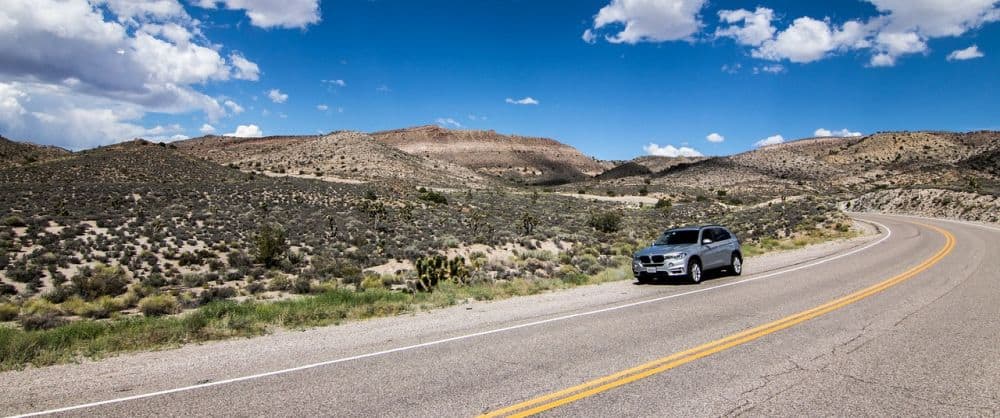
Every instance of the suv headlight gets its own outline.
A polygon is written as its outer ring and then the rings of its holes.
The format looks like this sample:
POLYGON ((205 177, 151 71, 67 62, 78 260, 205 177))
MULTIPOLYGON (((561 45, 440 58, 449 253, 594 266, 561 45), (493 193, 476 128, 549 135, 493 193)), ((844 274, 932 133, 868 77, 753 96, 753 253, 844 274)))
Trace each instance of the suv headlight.
POLYGON ((688 255, 685 253, 669 253, 671 254, 667 254, 663 257, 667 260, 674 260, 674 261, 683 259, 688 255))

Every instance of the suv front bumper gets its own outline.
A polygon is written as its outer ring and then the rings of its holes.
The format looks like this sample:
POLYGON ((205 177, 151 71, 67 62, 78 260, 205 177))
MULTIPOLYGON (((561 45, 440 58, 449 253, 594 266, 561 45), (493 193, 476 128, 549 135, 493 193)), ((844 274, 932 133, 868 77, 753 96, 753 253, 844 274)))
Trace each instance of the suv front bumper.
POLYGON ((683 260, 678 260, 676 261, 668 261, 660 265, 644 265, 636 261, 633 262, 632 268, 634 277, 675 276, 682 276, 687 274, 687 263, 683 260))

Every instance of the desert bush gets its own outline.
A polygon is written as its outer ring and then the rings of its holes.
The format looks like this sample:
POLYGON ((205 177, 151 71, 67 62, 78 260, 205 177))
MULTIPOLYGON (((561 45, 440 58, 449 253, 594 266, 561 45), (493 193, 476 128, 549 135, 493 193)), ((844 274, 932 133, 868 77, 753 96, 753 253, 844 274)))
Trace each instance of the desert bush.
POLYGON ((2 222, 5 225, 11 227, 23 227, 27 225, 24 219, 17 215, 11 215, 4 218, 2 222))
POLYGON ((92 269, 81 269, 71 280, 77 291, 84 299, 90 300, 95 299, 101 296, 116 296, 125 292, 129 280, 124 270, 120 265, 110 266, 99 264, 92 269))
POLYGON ((213 287, 202 292, 199 296, 198 300, 200 305, 203 305, 213 301, 224 300, 234 297, 237 295, 236 289, 229 286, 223 286, 221 287, 213 287))
POLYGON ((312 288, 312 281, 307 277, 300 277, 295 278, 293 285, 292 292, 299 294, 307 294, 311 292, 312 288))
POLYGON ((385 284, 381 276, 377 275, 366 275, 361 282, 361 288, 365 290, 383 289, 385 288, 385 284))
POLYGON ((178 266, 200 266, 202 263, 202 258, 196 254, 191 252, 182 252, 178 258, 178 266))
POLYGON ((9 279, 22 283, 29 283, 37 281, 41 279, 43 275, 42 269, 32 263, 30 264, 23 261, 14 263, 7 267, 6 274, 9 279))
POLYGON ((562 265, 556 275, 563 282, 575 285, 585 284, 589 277, 573 265, 562 265))
POLYGON ((12 321, 17 318, 19 312, 19 308, 15 305, 8 303, 0 303, 0 322, 12 321))
POLYGON ((248 254, 242 251, 236 250, 232 250, 227 254, 228 263, 231 268, 248 268, 253 266, 253 261, 248 254))
POLYGON ((5 283, 0 282, 0 296, 9 295, 14 295, 18 294, 18 291, 16 287, 12 285, 5 283))
POLYGON ((209 282, 205 274, 197 273, 188 273, 181 276, 181 283, 185 286, 190 288, 203 286, 205 284, 209 282))
POLYGON ((313 258, 312 263, 314 273, 322 280, 334 278, 339 278, 343 279, 345 283, 356 282, 360 280, 362 275, 362 269, 351 261, 329 257, 324 255, 313 258))
POLYGON ((147 287, 158 288, 164 286, 168 284, 166 279, 162 275, 158 273, 152 273, 140 279, 140 284, 147 287))
POLYGON ((286 291, 290 290, 293 286, 292 281, 285 275, 280 273, 275 275, 269 282, 268 286, 268 290, 275 291, 286 291))
POLYGON ((26 330, 38 330, 55 328, 68 322, 60 316, 64 313, 59 307, 43 299, 35 299, 30 302, 21 309, 19 320, 20 324, 26 330))
POLYGON ((259 229, 257 234, 254 239, 255 247, 255 255, 256 261, 269 268, 278 266, 287 249, 286 234, 284 229, 277 225, 267 224, 263 224, 259 229))
POLYGON ((58 304, 67 300, 74 296, 78 293, 74 286, 70 285, 71 286, 55 286, 50 290, 40 295, 40 297, 50 302, 58 304))
POLYGON ((611 211, 607 211, 591 214, 587 222, 588 225, 598 231, 606 233, 613 233, 619 231, 622 223, 622 215, 617 212, 611 211))
POLYGON ((159 316, 177 313, 180 309, 178 301, 174 296, 167 294, 160 294, 148 296, 140 300, 138 305, 140 311, 146 316, 159 316))
POLYGON ((448 201, 444 194, 436 191, 424 189, 418 196, 419 199, 422 200, 437 204, 441 204, 445 205, 448 204, 448 201))

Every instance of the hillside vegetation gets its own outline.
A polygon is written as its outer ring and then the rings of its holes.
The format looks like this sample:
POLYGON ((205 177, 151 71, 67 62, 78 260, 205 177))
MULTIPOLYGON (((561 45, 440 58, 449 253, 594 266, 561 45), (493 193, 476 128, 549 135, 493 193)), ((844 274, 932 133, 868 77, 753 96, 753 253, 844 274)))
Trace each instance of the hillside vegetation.
POLYGON ((12 141, 0 135, 0 168, 26 165, 38 162, 68 156, 70 152, 61 148, 50 146, 45 146, 12 141))
POLYGON ((841 210, 911 213, 997 222, 999 183, 996 167, 1000 136, 996 133, 889 132, 862 138, 806 139, 726 157, 684 158, 645 157, 616 164, 598 162, 554 141, 469 131, 416 128, 373 134, 338 132, 327 135, 254 138, 205 137, 168 144, 137 140, 75 153, 62 152, 0 168, 0 338, 20 345, 0 346, 0 355, 30 346, 40 350, 2 368, 72 359, 77 350, 95 350, 92 339, 51 351, 41 342, 68 326, 118 339, 128 334, 140 340, 100 349, 110 352, 235 335, 253 335, 277 326, 306 326, 457 303, 464 298, 488 299, 629 277, 630 255, 668 227, 716 222, 730 226, 755 253, 852 235, 852 223, 841 210), (166 341, 142 339, 158 327, 177 327, 166 341), (150 322, 121 322, 130 318, 147 318, 150 322))

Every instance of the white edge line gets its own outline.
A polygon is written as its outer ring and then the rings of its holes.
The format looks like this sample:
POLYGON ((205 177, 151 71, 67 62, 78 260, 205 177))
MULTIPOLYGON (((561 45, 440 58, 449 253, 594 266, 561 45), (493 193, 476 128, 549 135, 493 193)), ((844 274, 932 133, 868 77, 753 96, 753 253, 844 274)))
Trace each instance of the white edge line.
POLYGON ((273 376, 340 363, 432 346, 450 342, 504 332, 613 311, 662 301, 751 282, 801 270, 846 257, 868 249, 880 244, 892 236, 892 230, 882 223, 866 220, 884 229, 887 234, 878 240, 857 249, 811 263, 750 278, 685 292, 589 311, 572 314, 500 328, 442 339, 391 349, 320 362, 279 370, 182 387, 130 396, 12 416, 12 418, 28 417, 52 414, 165 395, 273 376))

